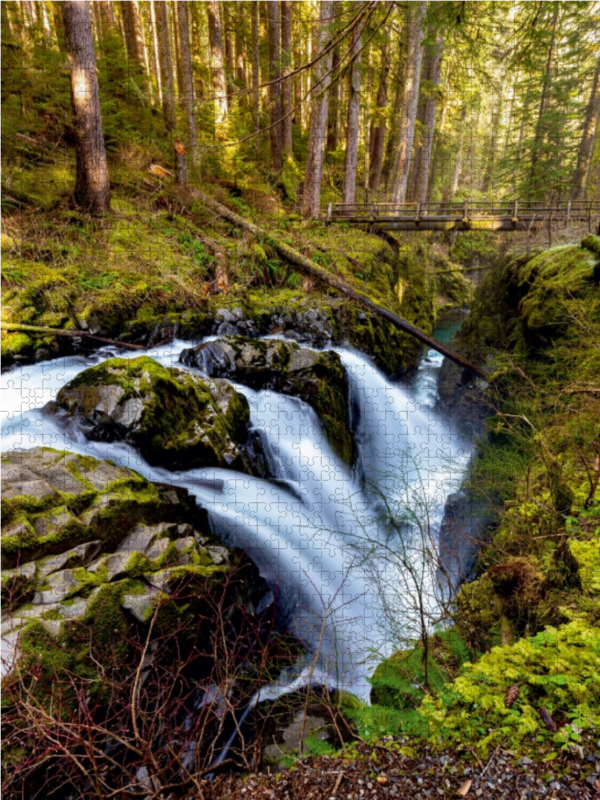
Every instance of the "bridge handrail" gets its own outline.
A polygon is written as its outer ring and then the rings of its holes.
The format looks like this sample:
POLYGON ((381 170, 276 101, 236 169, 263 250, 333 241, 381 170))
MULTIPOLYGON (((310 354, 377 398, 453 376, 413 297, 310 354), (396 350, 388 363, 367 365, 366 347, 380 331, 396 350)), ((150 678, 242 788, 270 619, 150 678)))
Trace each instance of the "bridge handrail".
POLYGON ((365 203, 328 203, 326 216, 328 220, 350 218, 385 219, 394 218, 429 218, 442 215, 446 217, 461 216, 466 219, 474 219, 478 217, 501 216, 517 219, 527 217, 556 218, 559 214, 561 218, 588 217, 600 214, 600 201, 567 201, 560 203, 544 203, 540 201, 503 200, 499 201, 479 201, 472 204, 468 201, 441 201, 395 203, 391 202, 365 203))

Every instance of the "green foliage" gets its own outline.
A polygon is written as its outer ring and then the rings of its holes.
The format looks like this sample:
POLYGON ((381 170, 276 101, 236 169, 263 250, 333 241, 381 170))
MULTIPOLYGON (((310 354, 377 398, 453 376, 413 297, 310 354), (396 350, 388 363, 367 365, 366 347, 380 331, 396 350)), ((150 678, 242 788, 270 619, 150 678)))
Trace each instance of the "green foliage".
POLYGON ((462 675, 455 680, 449 689, 436 698, 425 698, 421 712, 436 731, 436 737, 445 741, 470 742, 482 751, 502 740, 508 740, 508 748, 521 746, 526 738, 531 746, 535 740, 551 739, 560 744, 572 737, 572 724, 583 730, 596 730, 600 725, 600 686, 596 678, 600 672, 600 631, 580 620, 555 628, 549 628, 533 637, 522 639, 512 645, 494 648, 475 663, 464 666, 462 675), (560 727, 560 732, 554 735, 547 731, 540 716, 541 709, 546 709, 560 727), (514 684, 520 687, 519 697, 511 708, 506 708, 505 697, 507 689, 514 684))

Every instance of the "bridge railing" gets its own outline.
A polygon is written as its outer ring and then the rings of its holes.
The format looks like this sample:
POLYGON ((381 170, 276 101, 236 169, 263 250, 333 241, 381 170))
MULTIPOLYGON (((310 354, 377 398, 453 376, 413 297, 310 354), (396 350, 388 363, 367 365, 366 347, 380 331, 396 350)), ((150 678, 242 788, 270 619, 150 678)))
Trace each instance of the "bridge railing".
POLYGON ((348 220, 359 221, 428 220, 469 219, 496 217, 516 219, 540 219, 583 220, 600 215, 600 202, 588 201, 570 201, 552 204, 536 201, 503 200, 499 201, 480 201, 472 203, 465 201, 409 202, 397 203, 330 203, 323 215, 328 221, 339 221, 348 220))

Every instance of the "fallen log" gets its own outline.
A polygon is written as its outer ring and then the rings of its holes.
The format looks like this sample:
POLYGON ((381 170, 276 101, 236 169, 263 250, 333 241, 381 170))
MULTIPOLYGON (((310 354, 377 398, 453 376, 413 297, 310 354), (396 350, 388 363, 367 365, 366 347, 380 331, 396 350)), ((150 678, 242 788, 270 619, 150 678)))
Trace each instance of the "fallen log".
POLYGON ((199 190, 194 188, 191 192, 208 207, 222 217, 266 241, 276 249, 281 256, 308 274, 329 285, 377 315, 393 324, 397 328, 409 334, 480 378, 487 379, 489 374, 483 369, 473 364, 458 353, 435 339, 384 307, 377 304, 364 295, 356 291, 344 281, 320 267, 316 263, 288 245, 282 242, 270 233, 237 214, 199 190))
POLYGON ((84 331, 72 329, 58 329, 6 322, 0 322, 0 329, 10 331, 15 331, 30 332, 47 336, 87 337, 107 344, 119 347, 136 350, 147 350, 145 346, 117 341, 95 335, 84 331))

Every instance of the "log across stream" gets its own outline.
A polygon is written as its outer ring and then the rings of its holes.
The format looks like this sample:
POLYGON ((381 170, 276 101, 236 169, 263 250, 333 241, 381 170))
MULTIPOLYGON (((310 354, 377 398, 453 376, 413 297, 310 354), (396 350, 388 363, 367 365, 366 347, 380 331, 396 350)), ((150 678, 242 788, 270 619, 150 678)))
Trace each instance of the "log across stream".
MULTIPOLYGON (((460 484, 471 453, 471 443, 435 410, 437 375, 443 358, 431 350, 411 383, 394 383, 381 374, 363 354, 345 349, 338 349, 349 378, 353 433, 359 455, 353 472, 340 461, 324 439, 321 423, 312 408, 296 398, 235 385, 249 399, 252 426, 259 431, 270 465, 272 479, 260 479, 226 469, 206 468, 175 472, 147 465, 136 451, 124 444, 92 442, 63 433, 41 410, 62 386, 91 364, 115 355, 115 348, 104 348, 89 357, 64 358, 16 368, 2 376, 3 403, 2 446, 4 450, 42 445, 109 459, 142 473, 146 478, 187 488, 209 512, 212 529, 228 544, 244 548, 276 591, 288 623, 306 646, 307 658, 283 679, 287 687, 312 681, 348 689, 368 700, 370 688, 368 678, 378 661, 418 634, 423 607, 429 621, 434 619, 446 589, 439 583, 438 535, 446 499, 460 484)), ((185 342, 176 341, 147 352, 165 366, 176 366, 185 342)), ((133 352, 121 352, 122 357, 135 357, 133 352)))

